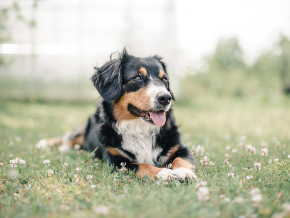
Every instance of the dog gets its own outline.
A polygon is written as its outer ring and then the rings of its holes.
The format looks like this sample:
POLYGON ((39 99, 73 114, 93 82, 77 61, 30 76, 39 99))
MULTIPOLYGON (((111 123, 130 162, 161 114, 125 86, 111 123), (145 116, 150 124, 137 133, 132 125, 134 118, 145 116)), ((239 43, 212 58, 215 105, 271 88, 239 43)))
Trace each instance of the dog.
POLYGON ((181 180, 196 180, 197 178, 193 171, 196 161, 188 149, 182 144, 180 134, 177 127, 172 107, 172 102, 175 98, 171 90, 166 65, 159 55, 142 58, 131 55, 125 49, 119 54, 118 58, 112 59, 112 54, 109 61, 100 67, 95 67, 95 72, 91 79, 102 99, 98 103, 95 113, 89 117, 88 121, 84 124, 79 126, 72 131, 59 138, 40 140, 36 146, 41 147, 61 145, 58 149, 65 151, 72 149, 75 144, 79 144, 84 149, 90 152, 95 151, 96 158, 104 158, 117 169, 124 167, 128 170, 134 171, 138 177, 142 179, 146 176, 153 180, 160 178, 164 180, 178 179, 181 180), (172 164, 172 169, 165 168, 170 164, 172 164))

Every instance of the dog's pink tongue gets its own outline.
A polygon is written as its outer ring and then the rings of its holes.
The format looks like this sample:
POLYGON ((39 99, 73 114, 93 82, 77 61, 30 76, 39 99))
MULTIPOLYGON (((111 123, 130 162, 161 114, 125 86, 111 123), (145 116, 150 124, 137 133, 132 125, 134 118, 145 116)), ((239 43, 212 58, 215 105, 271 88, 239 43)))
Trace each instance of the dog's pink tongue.
POLYGON ((150 116, 150 117, 153 121, 155 125, 162 127, 165 124, 166 120, 165 112, 149 112, 150 116))

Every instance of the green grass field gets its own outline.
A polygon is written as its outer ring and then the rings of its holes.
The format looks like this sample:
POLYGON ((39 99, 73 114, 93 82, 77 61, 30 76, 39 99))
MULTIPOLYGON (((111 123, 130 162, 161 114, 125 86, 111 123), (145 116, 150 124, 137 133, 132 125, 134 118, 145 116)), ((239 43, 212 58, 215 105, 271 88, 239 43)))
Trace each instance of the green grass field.
POLYGON ((194 145, 198 164, 195 170, 200 182, 204 181, 208 184, 193 182, 182 182, 175 180, 165 183, 161 181, 153 182, 147 179, 139 180, 132 173, 112 172, 107 164, 89 157, 89 153, 75 150, 65 154, 58 153, 57 149, 39 150, 35 147, 35 143, 41 138, 58 136, 75 126, 85 121, 95 108, 95 104, 73 103, 37 103, 2 101, 0 107, 0 217, 96 217, 100 216, 109 217, 290 217, 290 116, 289 112, 290 101, 284 98, 263 102, 229 99, 211 99, 195 99, 188 105, 184 103, 175 105, 175 114, 183 136, 183 141, 190 149, 194 145), (17 168, 9 165, 10 161, 18 157, 25 161, 16 162, 17 168), (262 156, 261 148, 268 148, 268 156, 262 156), (261 169, 257 170, 254 166, 256 162, 261 164, 261 169), (255 188, 259 188, 259 193, 250 193, 255 188), (201 149, 198 145, 204 146, 204 153, 200 154, 201 149), (201 162, 205 155, 210 161, 201 162), (42 162, 49 159, 49 165, 42 162), (202 184, 207 188, 197 188, 202 184), (223 162, 228 159, 229 165, 223 162), (63 163, 68 163, 64 169, 63 163), (93 175, 91 180, 87 175, 93 175), (216 165, 210 166, 211 161, 216 165))

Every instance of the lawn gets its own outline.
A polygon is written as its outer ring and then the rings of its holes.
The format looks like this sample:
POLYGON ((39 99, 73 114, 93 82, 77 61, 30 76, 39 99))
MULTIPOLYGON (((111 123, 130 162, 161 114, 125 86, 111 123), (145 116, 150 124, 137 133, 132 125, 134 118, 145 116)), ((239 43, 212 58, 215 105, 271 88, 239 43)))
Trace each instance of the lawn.
POLYGON ((58 136, 75 126, 85 121, 95 108, 94 103, 63 103, 23 102, 1 101, 0 106, 0 217, 94 217, 98 216, 111 217, 290 217, 290 117, 289 113, 290 101, 284 98, 265 101, 209 98, 211 99, 197 99, 188 104, 184 103, 175 105, 175 114, 182 133, 184 142, 195 154, 198 164, 195 170, 199 182, 182 182, 175 180, 169 182, 144 180, 137 179, 133 173, 113 172, 106 163, 95 159, 86 152, 74 150, 62 155, 56 149, 40 150, 35 147, 35 143, 41 138, 58 136))

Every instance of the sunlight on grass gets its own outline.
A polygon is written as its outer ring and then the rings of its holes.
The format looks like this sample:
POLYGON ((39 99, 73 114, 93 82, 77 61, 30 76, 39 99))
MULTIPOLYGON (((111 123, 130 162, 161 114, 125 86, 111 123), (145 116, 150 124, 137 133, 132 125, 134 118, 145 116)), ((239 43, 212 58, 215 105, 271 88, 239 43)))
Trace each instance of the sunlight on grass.
POLYGON ((175 114, 183 136, 183 140, 195 155, 198 164, 195 170, 199 182, 182 182, 174 180, 165 183, 161 181, 152 182, 148 179, 138 180, 132 172, 115 172, 105 163, 92 157, 85 151, 75 150, 65 154, 61 154, 55 149, 37 150, 35 144, 40 138, 59 136, 74 126, 84 122, 95 109, 95 104, 74 104, 3 102, 0 107, 0 217, 94 217, 98 216, 121 217, 270 217, 289 217, 290 213, 289 205, 290 199, 290 150, 289 146, 290 136, 290 120, 288 103, 270 104, 262 104, 250 102, 237 102, 230 100, 207 104, 204 100, 190 107, 175 105, 175 114))

